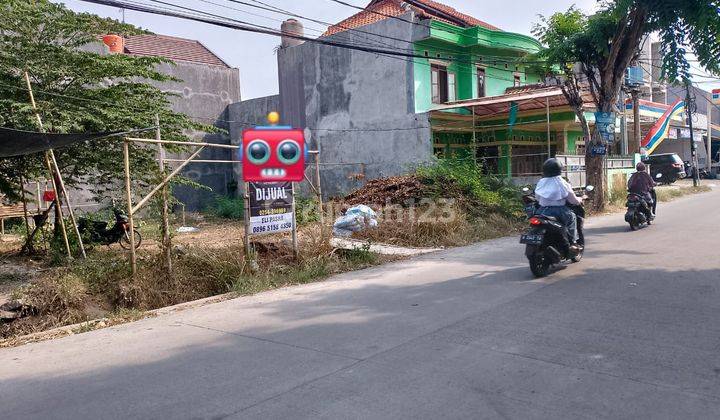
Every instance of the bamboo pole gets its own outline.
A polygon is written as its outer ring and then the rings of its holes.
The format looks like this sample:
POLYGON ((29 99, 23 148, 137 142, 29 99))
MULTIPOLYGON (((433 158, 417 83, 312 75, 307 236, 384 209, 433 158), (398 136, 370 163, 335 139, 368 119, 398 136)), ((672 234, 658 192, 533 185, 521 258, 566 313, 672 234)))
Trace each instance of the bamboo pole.
POLYGON ((547 157, 548 159, 552 157, 551 154, 551 141, 550 137, 551 137, 550 115, 550 111, 549 98, 546 98, 546 114, 547 136, 547 157))
MULTIPOLYGON (((191 162, 194 163, 224 163, 222 164, 231 163, 242 163, 242 161, 240 160, 210 160, 196 159, 191 162)), ((185 162, 185 160, 183 159, 178 159, 166 158, 162 160, 166 163, 172 163, 185 162)))
POLYGON ((36 193, 37 213, 38 215, 42 214, 42 205, 41 190, 40 181, 36 181, 36 193))
POLYGON ((246 261, 250 261, 251 252, 250 245, 250 208, 249 183, 245 182, 244 185, 243 197, 244 201, 243 217, 244 219, 244 238, 245 257, 246 261))
POLYGON ((87 258, 83 243, 82 238, 80 234, 78 225, 75 218, 73 208, 70 202, 70 198, 68 194, 58 166, 55 157, 54 153, 52 149, 49 150, 49 155, 54 166, 58 179, 61 190, 65 199, 69 217, 73 226, 75 232, 78 239, 78 243, 81 253, 83 259, 87 258))
MULTIPOLYGON (((44 158, 46 167, 50 176, 55 194, 54 200, 56 206, 56 210, 68 258, 72 260, 72 254, 69 243, 60 201, 58 190, 56 183, 56 174, 53 170, 49 156, 49 152, 46 152, 44 158)), ((44 128, 42 120, 38 111, 31 85, 28 72, 25 70, 24 75, 31 103, 41 132, 44 132, 44 128)), ((59 177, 59 173, 57 173, 58 179, 59 177)))
POLYGON ((315 188, 317 196, 320 222, 324 227, 324 213, 322 193, 320 171, 320 161, 319 163, 320 155, 320 150, 308 152, 315 155, 315 179, 318 186, 315 188))
POLYGON ((291 181, 292 201, 292 235, 293 257, 297 260, 299 255, 298 244, 296 216, 296 211, 295 188, 295 183, 291 181))
MULTIPOLYGON (((168 210, 168 189, 166 184, 162 189, 162 217, 163 221, 162 230, 162 241, 164 257, 168 274, 172 275, 171 243, 168 210)), ((165 152, 162 143, 158 143, 159 165, 160 172, 165 176, 165 167, 164 162, 165 152)), ((156 113, 155 117, 156 133, 155 132, 156 140, 161 141, 161 136, 159 116, 156 113)))
POLYGON ((135 275, 137 271, 136 255, 135 248, 134 220, 133 216, 132 205, 131 182, 130 173, 129 146, 128 141, 124 141, 123 144, 124 171, 125 177, 125 181, 126 197, 128 213, 130 242, 130 254, 132 275, 135 275))
POLYGON ((147 203, 147 201, 151 199, 153 195, 161 189, 176 175, 186 166, 191 162, 193 158, 200 154, 204 147, 205 146, 201 146, 189 157, 180 165, 176 168, 168 175, 149 193, 136 205, 132 208, 130 210, 132 214, 136 213, 141 207, 147 203))
POLYGON ((24 179, 22 175, 20 175, 19 180, 21 188, 21 193, 23 208, 23 215, 25 224, 26 232, 26 238, 29 238, 30 233, 29 220, 26 192, 24 186, 24 179))
POLYGON ((126 141, 143 143, 158 144, 156 143, 164 144, 168 144, 188 146, 199 146, 221 148, 234 149, 238 149, 242 146, 234 145, 229 145, 212 143, 202 142, 187 142, 177 141, 163 140, 140 138, 133 138, 129 137, 125 139, 126 141))

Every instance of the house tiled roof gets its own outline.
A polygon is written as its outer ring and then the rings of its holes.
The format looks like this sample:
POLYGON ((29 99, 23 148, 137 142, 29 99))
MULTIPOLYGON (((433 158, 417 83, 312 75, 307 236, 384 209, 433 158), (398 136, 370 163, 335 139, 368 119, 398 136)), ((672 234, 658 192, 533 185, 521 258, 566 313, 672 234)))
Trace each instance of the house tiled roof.
POLYGON ((144 56, 158 56, 167 58, 174 61, 181 61, 226 67, 230 68, 225 62, 198 41, 181 38, 162 35, 146 34, 127 37, 124 45, 125 53, 133 55, 144 56))
POLYGON ((423 17, 457 25, 457 23, 441 15, 445 14, 460 22, 463 26, 479 26, 493 30, 501 30, 496 27, 473 17, 462 13, 451 7, 441 3, 431 0, 414 0, 415 5, 407 4, 407 8, 403 7, 403 1, 399 0, 373 0, 364 10, 342 21, 335 25, 329 27, 323 36, 327 36, 348 30, 354 29, 392 17, 396 17, 406 13, 409 9, 414 11, 418 15, 423 17), (443 13, 437 13, 438 10, 443 13))
POLYGON ((490 24, 475 18, 466 14, 462 13, 451 7, 441 3, 431 0, 417 0, 418 2, 439 10, 454 17, 459 19, 469 26, 480 26, 491 30, 495 30, 499 31, 500 29, 490 24))

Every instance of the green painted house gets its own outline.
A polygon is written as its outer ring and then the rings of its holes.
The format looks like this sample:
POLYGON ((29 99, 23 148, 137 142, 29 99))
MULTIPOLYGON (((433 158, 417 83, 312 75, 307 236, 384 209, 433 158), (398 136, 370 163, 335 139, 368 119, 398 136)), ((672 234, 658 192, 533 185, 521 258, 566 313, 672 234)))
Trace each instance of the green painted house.
MULTIPOLYGON (((280 111, 284 124, 305 128, 311 148, 322 151, 323 192, 331 196, 340 195, 362 186, 369 179, 403 174, 438 157, 460 157, 482 161, 488 172, 502 174, 520 182, 538 175, 542 163, 549 154, 583 152, 584 142, 574 115, 559 88, 542 85, 543 76, 533 71, 525 57, 542 48, 534 38, 525 35, 507 32, 446 5, 430 0, 373 0, 363 10, 332 26, 319 38, 326 42, 306 42, 287 36, 277 51, 278 62, 279 96, 246 101, 236 107, 239 120, 250 121, 257 115, 265 115, 271 105, 280 111)), ((299 22, 291 20, 283 25, 296 33, 303 30, 299 22)))
POLYGON ((558 88, 543 86, 544 76, 533 71, 532 63, 523 58, 540 50, 541 44, 530 36, 504 31, 490 24, 460 12, 448 5, 428 0, 397 1, 393 0, 377 0, 369 3, 365 10, 331 27, 325 35, 335 37, 353 30, 383 28, 375 23, 386 20, 408 20, 408 16, 415 17, 412 41, 412 89, 414 109, 417 114, 428 113, 433 150, 437 156, 474 157, 485 162, 488 171, 516 177, 532 177, 539 173, 541 164, 549 153, 584 153, 584 139, 575 117, 558 88))

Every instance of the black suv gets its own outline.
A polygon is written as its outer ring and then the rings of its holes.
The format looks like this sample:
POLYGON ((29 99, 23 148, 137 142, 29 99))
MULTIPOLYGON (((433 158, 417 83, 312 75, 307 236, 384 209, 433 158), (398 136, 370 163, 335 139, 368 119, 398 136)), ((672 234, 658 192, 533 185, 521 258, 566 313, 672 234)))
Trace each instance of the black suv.
POLYGON ((678 180, 678 179, 686 177, 685 166, 681 158, 676 153, 666 153, 664 154, 654 154, 647 157, 642 161, 646 164, 650 166, 650 173, 653 179, 657 179, 656 176, 659 172, 663 176, 658 180, 662 183, 667 184, 671 184, 678 180))

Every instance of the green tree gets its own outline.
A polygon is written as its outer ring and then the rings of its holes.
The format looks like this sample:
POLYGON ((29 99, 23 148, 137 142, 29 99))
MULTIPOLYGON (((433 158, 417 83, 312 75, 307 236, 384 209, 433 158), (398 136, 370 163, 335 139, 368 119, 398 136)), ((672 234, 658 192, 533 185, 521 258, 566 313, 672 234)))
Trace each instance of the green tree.
MULTIPOLYGON (((156 70, 157 65, 169 61, 156 57, 137 57, 120 54, 100 54, 100 36, 108 34, 130 35, 144 32, 136 27, 90 14, 73 12, 62 5, 43 0, 4 0, 0 6, 0 126, 37 132, 38 128, 25 86, 24 71, 29 73, 39 110, 46 130, 59 133, 123 131, 154 126, 154 115, 159 113, 164 139, 186 141, 185 130, 202 128, 183 115, 171 111, 168 95, 149 83, 175 80, 156 70)), ((69 186, 87 184, 101 195, 115 191, 119 197, 123 170, 122 139, 115 137, 76 145, 55 151, 64 180, 69 186)), ((19 178, 30 179, 46 175, 42 154, 0 160, 0 192, 11 197, 19 197, 19 178)), ((145 184, 159 175, 154 148, 132 146, 131 161, 136 182, 145 184)))
POLYGON ((545 72, 556 75, 565 96, 574 110, 590 143, 587 148, 586 164, 588 181, 597 187, 594 208, 601 209, 605 203, 604 156, 589 156, 590 144, 600 144, 602 140, 596 130, 591 134, 584 112, 583 91, 590 95, 598 111, 611 113, 616 110, 619 95, 626 69, 638 57, 640 47, 645 37, 654 32, 661 38, 664 57, 662 64, 662 75, 669 83, 681 79, 687 83, 690 78, 689 50, 694 53, 703 67, 714 73, 720 72, 720 3, 716 0, 616 0, 603 2, 599 11, 587 17, 574 7, 546 18, 542 17, 533 32, 546 47, 534 57, 546 62, 545 72))

